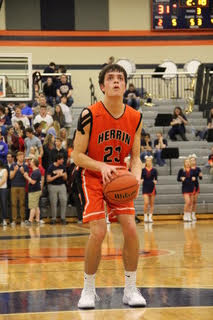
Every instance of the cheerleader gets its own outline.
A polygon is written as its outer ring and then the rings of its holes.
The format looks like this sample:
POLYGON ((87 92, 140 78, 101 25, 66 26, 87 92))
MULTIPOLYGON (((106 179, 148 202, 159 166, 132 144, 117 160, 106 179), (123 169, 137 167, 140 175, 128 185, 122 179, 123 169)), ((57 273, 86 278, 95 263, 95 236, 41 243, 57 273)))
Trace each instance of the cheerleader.
POLYGON ((185 203, 184 206, 184 213, 183 220, 189 222, 193 220, 191 218, 192 202, 195 186, 194 184, 195 178, 194 176, 193 178, 193 172, 191 168, 190 161, 188 158, 184 160, 184 168, 181 168, 178 173, 177 180, 178 181, 182 182, 182 191, 185 203))
POLYGON ((200 191, 199 187, 199 183, 198 179, 202 180, 202 173, 200 168, 198 166, 197 168, 196 160, 197 156, 194 154, 193 154, 189 156, 190 161, 191 169, 193 173, 193 177, 195 177, 194 185, 195 191, 192 200, 192 215, 191 217, 193 221, 195 221, 197 220, 196 215, 197 203, 198 195, 200 191))
POLYGON ((145 166, 142 171, 141 177, 142 187, 142 192, 144 200, 144 222, 153 222, 152 217, 154 209, 154 204, 156 192, 157 174, 158 176, 157 171, 153 166, 152 161, 153 157, 151 156, 146 156, 145 159, 145 166), (149 216, 148 213, 148 207, 149 209, 149 216))

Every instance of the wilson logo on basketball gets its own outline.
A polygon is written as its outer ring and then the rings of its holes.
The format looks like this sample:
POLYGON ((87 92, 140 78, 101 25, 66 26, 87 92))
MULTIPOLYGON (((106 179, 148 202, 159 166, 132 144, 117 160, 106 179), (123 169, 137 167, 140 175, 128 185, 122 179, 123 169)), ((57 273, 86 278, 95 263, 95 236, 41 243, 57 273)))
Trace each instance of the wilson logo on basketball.
POLYGON ((114 194, 114 198, 117 200, 124 199, 128 199, 126 200, 131 199, 136 195, 136 191, 134 191, 130 193, 123 193, 125 194, 121 193, 116 193, 114 194))

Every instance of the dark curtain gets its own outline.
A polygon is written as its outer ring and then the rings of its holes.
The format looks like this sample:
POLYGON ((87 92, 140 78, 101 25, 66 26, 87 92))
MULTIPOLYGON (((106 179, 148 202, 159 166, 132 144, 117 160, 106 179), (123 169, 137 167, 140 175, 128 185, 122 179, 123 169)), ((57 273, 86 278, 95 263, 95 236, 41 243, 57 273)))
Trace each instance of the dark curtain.
POLYGON ((40 0, 41 16, 41 30, 74 30, 75 28, 74 11, 74 0, 40 0))

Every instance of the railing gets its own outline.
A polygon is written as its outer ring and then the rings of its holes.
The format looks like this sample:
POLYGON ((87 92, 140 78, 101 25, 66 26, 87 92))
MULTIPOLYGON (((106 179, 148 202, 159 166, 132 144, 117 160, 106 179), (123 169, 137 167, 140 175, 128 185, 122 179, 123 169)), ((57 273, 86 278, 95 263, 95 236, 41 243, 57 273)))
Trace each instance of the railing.
POLYGON ((193 98, 194 94, 194 90, 196 82, 196 77, 192 77, 190 73, 183 72, 179 72, 175 74, 170 73, 168 74, 151 72, 153 73, 134 73, 129 75, 128 80, 129 83, 133 83, 135 87, 141 90, 141 94, 143 97, 144 93, 150 94, 151 98, 156 99, 182 99, 193 98))

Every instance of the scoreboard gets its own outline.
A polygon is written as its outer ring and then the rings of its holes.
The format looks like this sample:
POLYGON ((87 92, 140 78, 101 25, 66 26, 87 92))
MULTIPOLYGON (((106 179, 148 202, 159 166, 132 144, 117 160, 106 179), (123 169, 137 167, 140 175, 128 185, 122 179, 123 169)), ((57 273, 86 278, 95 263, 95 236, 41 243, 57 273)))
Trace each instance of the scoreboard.
POLYGON ((213 30, 213 0, 152 0, 152 30, 160 30, 158 31, 167 30, 213 30))

